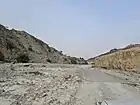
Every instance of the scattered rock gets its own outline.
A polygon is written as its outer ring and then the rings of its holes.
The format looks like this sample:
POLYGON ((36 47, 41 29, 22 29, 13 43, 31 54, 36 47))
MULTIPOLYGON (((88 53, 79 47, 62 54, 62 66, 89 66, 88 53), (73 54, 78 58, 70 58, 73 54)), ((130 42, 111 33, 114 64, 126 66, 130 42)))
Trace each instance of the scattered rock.
MULTIPOLYGON (((31 68, 30 65, 26 64, 12 64, 12 68, 14 68, 14 72, 12 69, 11 71, 11 64, 1 64, 0 67, 0 78, 2 74, 4 76, 1 78, 7 78, 3 81, 1 79, 0 86, 0 98, 4 99, 2 100, 8 99, 10 103, 10 105, 34 105, 33 103, 37 103, 35 105, 40 105, 40 103, 42 103, 41 105, 47 104, 48 105, 73 105, 71 101, 72 101, 76 100, 72 97, 76 94, 78 87, 79 89, 80 84, 79 80, 81 80, 80 75, 76 70, 72 70, 71 68, 66 66, 65 68, 59 68, 59 70, 57 66, 48 66, 46 65, 45 67, 40 64, 34 65, 36 64, 31 65, 34 66, 34 69, 31 68)), ((1 103, 2 105, 4 104, 2 103, 1 103)))

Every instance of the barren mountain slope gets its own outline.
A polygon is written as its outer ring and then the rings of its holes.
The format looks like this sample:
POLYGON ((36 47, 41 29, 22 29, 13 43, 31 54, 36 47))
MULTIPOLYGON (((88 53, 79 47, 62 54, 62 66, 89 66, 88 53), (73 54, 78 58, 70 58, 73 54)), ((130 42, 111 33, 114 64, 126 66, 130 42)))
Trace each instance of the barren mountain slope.
POLYGON ((84 59, 80 58, 76 58, 63 55, 62 52, 58 51, 55 49, 51 47, 47 44, 24 31, 18 31, 14 29, 8 30, 10 29, 8 29, 2 25, 0 25, 0 60, 9 61, 9 62, 13 61, 17 61, 17 58, 19 62, 24 59, 26 59, 22 62, 26 61, 29 62, 44 63, 48 63, 46 62, 53 63, 67 63, 72 64, 70 63, 79 64, 83 64, 87 62, 84 59))
POLYGON ((133 69, 134 71, 138 70, 139 67, 140 69, 140 45, 138 44, 134 45, 130 45, 122 49, 119 49, 119 50, 112 53, 106 54, 102 56, 95 57, 92 61, 94 63, 92 63, 94 67, 100 67, 108 69, 115 69, 128 70, 132 71, 133 69))

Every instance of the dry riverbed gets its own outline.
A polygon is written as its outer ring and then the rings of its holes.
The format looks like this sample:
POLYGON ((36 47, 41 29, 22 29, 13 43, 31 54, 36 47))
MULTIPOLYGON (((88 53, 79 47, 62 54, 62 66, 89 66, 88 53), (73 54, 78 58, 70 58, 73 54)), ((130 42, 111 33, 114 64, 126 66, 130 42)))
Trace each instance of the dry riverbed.
MULTIPOLYGON (((121 101, 130 102, 134 102, 139 101, 140 97, 139 88, 140 90, 140 75, 139 73, 120 71, 109 70, 105 70, 94 68, 90 68, 90 66, 88 65, 84 65, 78 66, 80 65, 48 64, 37 64, 33 63, 35 64, 0 64, 0 105, 95 105, 99 102, 107 101, 108 102, 113 101, 117 102, 121 101)), ((138 105, 140 105, 140 102, 138 102, 138 105)), ((126 103, 123 105, 127 105, 126 103)), ((131 104, 134 105, 134 103, 131 104)))
POLYGON ((0 105, 73 105, 75 100, 75 95, 79 87, 82 80, 80 75, 78 71, 73 69, 74 67, 66 65, 62 66, 57 65, 53 65, 33 64, 0 64, 0 105))

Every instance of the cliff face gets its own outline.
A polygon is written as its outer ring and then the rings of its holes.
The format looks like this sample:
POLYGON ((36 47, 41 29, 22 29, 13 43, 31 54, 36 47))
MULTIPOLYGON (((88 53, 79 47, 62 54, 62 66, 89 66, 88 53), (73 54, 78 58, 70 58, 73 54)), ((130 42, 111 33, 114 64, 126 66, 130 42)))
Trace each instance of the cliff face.
POLYGON ((61 53, 63 52, 58 51, 55 49, 51 47, 47 44, 31 35, 24 31, 20 31, 13 29, 10 30, 5 27, 2 25, 0 25, 0 60, 2 60, 10 62, 14 61, 17 62, 17 58, 21 58, 20 57, 22 54, 21 60, 23 60, 23 58, 28 57, 28 61, 26 62, 45 63, 58 63, 73 64, 71 63, 80 64, 84 64, 88 63, 83 59, 77 58, 74 59, 74 63, 72 57, 66 56, 61 53))

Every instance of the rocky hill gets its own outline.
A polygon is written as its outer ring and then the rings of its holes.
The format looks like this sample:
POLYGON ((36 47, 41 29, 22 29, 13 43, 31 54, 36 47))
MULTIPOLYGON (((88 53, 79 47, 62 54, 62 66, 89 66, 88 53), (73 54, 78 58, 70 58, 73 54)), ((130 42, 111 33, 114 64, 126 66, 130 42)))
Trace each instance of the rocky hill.
POLYGON ((89 59, 88 62, 92 62, 92 65, 95 67, 99 67, 109 69, 117 69, 134 71, 139 70, 140 66, 140 44, 131 44, 124 48, 112 50, 104 54, 102 54, 96 57, 89 59))
POLYGON ((95 57, 91 58, 90 58, 86 61, 91 62, 92 62, 96 59, 103 56, 116 52, 120 50, 121 49, 115 49, 117 48, 113 49, 108 52, 95 57))
POLYGON ((57 50, 51 47, 47 44, 31 35, 24 31, 20 31, 13 29, 9 29, 2 25, 0 25, 0 61, 11 62, 24 62, 41 63, 56 63, 73 64, 86 64, 87 62, 82 58, 77 58, 63 55, 61 51, 57 51, 57 50))

